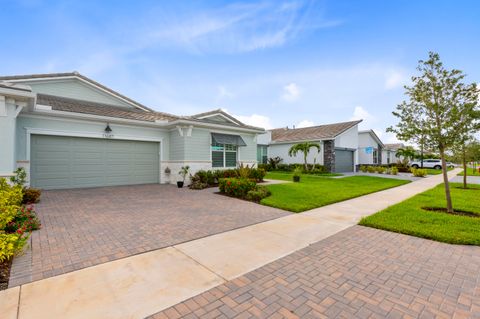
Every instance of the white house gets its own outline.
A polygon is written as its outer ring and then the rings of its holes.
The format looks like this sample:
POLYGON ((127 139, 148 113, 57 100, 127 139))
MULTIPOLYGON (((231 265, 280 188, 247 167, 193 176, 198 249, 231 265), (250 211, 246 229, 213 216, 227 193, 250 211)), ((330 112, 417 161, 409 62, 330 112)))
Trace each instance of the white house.
POLYGON ((383 143, 373 130, 364 130, 359 132, 358 137, 358 144, 359 164, 362 165, 369 164, 369 165, 373 164, 377 165, 381 164, 385 164, 382 160, 382 152, 385 147, 383 143))
POLYGON ((402 148, 405 148, 405 145, 402 143, 393 143, 391 144, 384 144, 385 147, 382 153, 382 162, 386 164, 395 163, 399 160, 402 159, 397 157, 397 151, 402 148))
POLYGON ((298 154, 294 157, 288 156, 288 151, 292 145, 303 142, 312 142, 319 143, 322 149, 318 152, 313 147, 308 156, 308 162, 324 165, 328 171, 335 172, 353 172, 358 162, 358 125, 362 120, 329 124, 296 129, 284 128, 274 129, 258 136, 257 141, 257 160, 264 163, 267 157, 280 157, 285 164, 298 163, 303 163, 303 154, 298 154))

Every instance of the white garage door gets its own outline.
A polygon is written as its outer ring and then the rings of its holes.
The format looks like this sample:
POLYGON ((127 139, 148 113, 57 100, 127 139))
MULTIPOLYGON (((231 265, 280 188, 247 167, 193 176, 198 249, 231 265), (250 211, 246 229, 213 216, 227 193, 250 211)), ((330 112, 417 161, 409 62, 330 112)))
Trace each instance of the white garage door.
POLYGON ((31 136, 31 183, 33 187, 45 189, 55 189, 123 185, 159 183, 159 142, 148 142, 89 138, 35 135, 31 136))

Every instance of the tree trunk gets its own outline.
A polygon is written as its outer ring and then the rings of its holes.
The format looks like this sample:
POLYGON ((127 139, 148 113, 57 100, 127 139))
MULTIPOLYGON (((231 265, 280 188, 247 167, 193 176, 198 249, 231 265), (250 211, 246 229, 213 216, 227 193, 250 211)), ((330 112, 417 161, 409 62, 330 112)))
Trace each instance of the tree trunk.
POLYGON ((421 168, 423 169, 424 152, 424 147, 423 142, 422 140, 421 147, 421 168))
POLYGON ((464 168, 463 175, 463 188, 466 189, 467 187, 467 170, 466 155, 466 151, 464 146, 462 150, 463 170, 464 168))
POLYGON ((304 152, 304 165, 305 171, 308 171, 307 158, 308 153, 306 152, 304 152))
POLYGON ((442 165, 442 173, 444 182, 445 196, 446 194, 447 211, 449 213, 453 213, 453 207, 450 190, 448 177, 446 164, 444 148, 440 146, 440 153, 442 165))

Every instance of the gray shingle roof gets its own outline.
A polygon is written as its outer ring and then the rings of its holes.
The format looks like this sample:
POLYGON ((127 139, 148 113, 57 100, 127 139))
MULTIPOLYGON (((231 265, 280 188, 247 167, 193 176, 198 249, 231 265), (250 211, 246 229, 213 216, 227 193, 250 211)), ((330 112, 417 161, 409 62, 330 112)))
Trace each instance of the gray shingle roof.
POLYGON ((272 134, 272 142, 306 141, 311 140, 332 139, 354 126, 361 122, 361 120, 353 121, 329 124, 309 127, 293 129, 283 128, 275 129, 271 130, 272 134))
POLYGON ((137 109, 130 109, 126 107, 117 107, 112 105, 80 100, 43 94, 37 94, 37 104, 52 106, 52 110, 96 115, 101 116, 113 117, 136 120, 143 121, 155 122, 155 120, 160 120, 171 121, 180 118, 166 113, 151 111, 145 111, 137 109))
POLYGON ((385 148, 388 149, 393 150, 397 150, 401 148, 404 148, 405 147, 403 143, 393 143, 389 144, 384 144, 385 148))

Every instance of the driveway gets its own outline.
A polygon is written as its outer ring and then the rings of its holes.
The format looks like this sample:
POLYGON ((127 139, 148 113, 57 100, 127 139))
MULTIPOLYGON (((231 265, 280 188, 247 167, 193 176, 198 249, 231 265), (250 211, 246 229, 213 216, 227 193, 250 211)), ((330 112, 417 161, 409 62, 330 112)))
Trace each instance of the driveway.
POLYGON ((215 194, 216 188, 200 190, 179 189, 171 185, 144 185, 48 191, 43 192, 41 202, 35 206, 43 227, 31 235, 31 247, 24 255, 14 258, 9 287, 46 278, 106 262, 192 240, 288 215, 285 211, 215 194))

